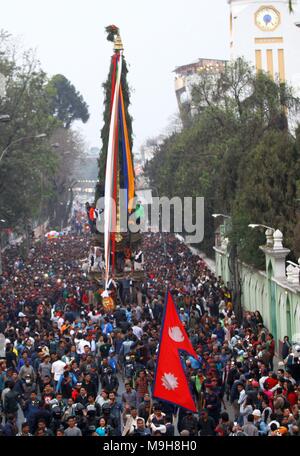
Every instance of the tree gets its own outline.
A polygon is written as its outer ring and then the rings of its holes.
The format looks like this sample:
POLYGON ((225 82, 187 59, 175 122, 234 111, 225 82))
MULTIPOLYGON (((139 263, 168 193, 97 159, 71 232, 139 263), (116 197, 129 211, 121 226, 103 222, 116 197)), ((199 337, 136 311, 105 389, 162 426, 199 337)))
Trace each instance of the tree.
POLYGON ((67 225, 73 202, 73 187, 78 180, 74 177, 74 172, 77 161, 84 161, 84 151, 86 147, 84 140, 80 133, 69 129, 65 129, 61 127, 55 130, 50 138, 54 148, 53 154, 56 161, 56 172, 46 178, 51 188, 51 197, 49 200, 47 209, 50 219, 50 225, 54 228, 59 229, 67 225))
POLYGON ((47 81, 46 75, 41 69, 32 51, 25 51, 20 57, 14 39, 7 34, 2 34, 0 38, 0 70, 6 78, 6 96, 0 100, 0 111, 10 115, 10 122, 1 125, 0 147, 1 151, 8 148, 0 164, 0 189, 1 193, 0 206, 1 217, 6 220, 8 225, 14 228, 19 225, 23 225, 37 216, 41 194, 40 182, 43 175, 49 175, 55 172, 55 160, 51 153, 51 147, 45 139, 34 138, 42 133, 50 136, 58 124, 50 114, 50 104, 45 88, 47 81))
POLYGON ((201 247, 204 251, 211 252, 213 240, 213 230, 211 213, 215 212, 233 215, 231 239, 242 259, 255 263, 258 259, 258 244, 262 239, 261 234, 249 232, 248 223, 263 223, 281 228, 289 246, 293 248, 293 226, 296 222, 295 202, 297 194, 296 182, 299 178, 299 147, 288 129, 287 112, 291 115, 298 110, 299 102, 294 96, 291 89, 270 79, 268 75, 261 72, 257 73, 244 61, 240 59, 227 65, 223 73, 206 72, 201 74, 192 92, 192 103, 198 114, 192 118, 192 125, 184 127, 182 131, 173 133, 160 144, 154 157, 145 168, 152 184, 158 188, 160 195, 175 196, 205 196, 205 240, 201 247), (274 209, 270 208, 272 202, 274 209))
POLYGON ((82 140, 72 130, 63 128, 61 122, 53 114, 53 98, 49 90, 49 80, 32 51, 26 51, 21 53, 13 38, 9 34, 2 32, 0 36, 0 72, 5 76, 6 84, 5 97, 0 98, 0 113, 10 114, 10 122, 4 124, 0 122, 0 152, 6 150, 0 165, 0 210, 1 218, 5 219, 7 226, 24 232, 24 227, 30 224, 44 222, 49 216, 54 223, 64 222, 70 208, 69 189, 71 185, 74 161, 80 154, 83 148, 82 140), (59 143, 58 148, 52 147, 55 143, 59 143), (43 133, 42 139, 37 137, 43 133))
POLYGON ((66 77, 60 74, 57 74, 50 80, 47 88, 51 101, 52 115, 62 122, 63 128, 69 129, 72 124, 75 120, 80 120, 84 123, 88 122, 89 116, 88 106, 81 95, 66 77))
POLYGON ((254 234, 250 236, 250 231, 247 227, 249 223, 260 223, 280 229, 285 235, 285 243, 294 249, 294 229, 296 218, 296 208, 297 204, 296 197, 297 190, 296 183, 299 176, 299 172, 296 167, 290 164, 299 162, 299 151, 295 148, 294 139, 285 131, 272 129, 268 131, 258 144, 242 159, 240 167, 238 185, 233 210, 233 223, 235 227, 235 234, 240 248, 239 255, 244 261, 252 263, 259 267, 264 267, 264 255, 257 252, 258 242, 265 236, 254 234))

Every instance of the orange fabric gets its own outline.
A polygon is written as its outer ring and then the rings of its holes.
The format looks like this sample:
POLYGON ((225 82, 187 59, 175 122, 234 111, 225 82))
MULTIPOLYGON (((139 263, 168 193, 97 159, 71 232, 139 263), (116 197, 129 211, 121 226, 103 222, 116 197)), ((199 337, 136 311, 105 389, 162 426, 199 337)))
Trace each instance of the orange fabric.
POLYGON ((94 220, 95 216, 95 210, 92 206, 89 211, 89 216, 90 220, 94 220))

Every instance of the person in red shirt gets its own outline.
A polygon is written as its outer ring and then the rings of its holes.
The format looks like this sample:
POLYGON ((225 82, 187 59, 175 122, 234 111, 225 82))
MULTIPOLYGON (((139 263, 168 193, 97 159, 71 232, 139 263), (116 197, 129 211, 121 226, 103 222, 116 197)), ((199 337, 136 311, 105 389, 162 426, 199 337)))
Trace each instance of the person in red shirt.
POLYGON ((82 296, 82 302, 84 305, 88 305, 89 303, 89 298, 87 294, 86 293, 85 291, 82 296))
POLYGON ((74 401, 75 403, 78 396, 79 396, 81 387, 82 385, 81 383, 77 383, 73 389, 71 396, 74 401))
POLYGON ((272 371, 274 369, 273 360, 275 353, 275 343, 273 335, 270 332, 267 337, 267 348, 270 355, 269 366, 272 371))
POLYGON ((277 375, 274 373, 270 372, 269 375, 269 376, 265 381, 265 382, 268 386, 269 391, 270 390, 275 387, 278 383, 277 375))
POLYGON ((298 396, 296 392, 295 391, 294 384, 293 386, 290 382, 287 387, 287 394, 286 396, 289 403, 291 407, 297 404, 298 400, 298 396))
POLYGON ((149 374, 147 375, 146 371, 140 371, 138 375, 138 377, 135 384, 137 393, 137 398, 138 406, 146 393, 149 393, 150 378, 149 374))
POLYGON ((269 401, 273 401, 274 394, 273 393, 269 388, 267 383, 265 380, 263 387, 263 392, 267 397, 269 401))

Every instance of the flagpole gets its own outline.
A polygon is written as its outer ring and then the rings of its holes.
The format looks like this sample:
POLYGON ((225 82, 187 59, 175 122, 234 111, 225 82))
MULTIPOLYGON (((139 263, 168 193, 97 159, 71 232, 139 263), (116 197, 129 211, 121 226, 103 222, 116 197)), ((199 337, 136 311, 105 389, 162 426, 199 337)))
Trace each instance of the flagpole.
POLYGON ((104 231, 105 259, 105 268, 106 272, 105 277, 105 289, 107 289, 110 273, 111 236, 111 229, 113 213, 116 211, 116 202, 114 202, 114 207, 112 207, 113 203, 113 192, 114 174, 116 171, 114 164, 115 146, 116 148, 115 139, 115 132, 117 121, 116 113, 118 113, 119 90, 120 88, 122 68, 122 53, 120 52, 119 65, 117 62, 117 75, 113 100, 113 105, 112 109, 109 136, 107 158, 106 164, 105 187, 105 192, 104 231))

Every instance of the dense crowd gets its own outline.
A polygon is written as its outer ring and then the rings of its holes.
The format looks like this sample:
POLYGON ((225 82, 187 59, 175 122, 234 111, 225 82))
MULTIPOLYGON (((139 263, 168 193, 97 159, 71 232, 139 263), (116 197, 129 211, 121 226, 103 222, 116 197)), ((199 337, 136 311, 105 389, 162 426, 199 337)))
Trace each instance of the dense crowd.
POLYGON ((0 375, 1 415, 0 434, 6 436, 105 436, 109 435, 170 436, 174 435, 207 436, 276 436, 299 435, 300 380, 298 359, 287 337, 283 348, 285 360, 274 367, 275 341, 267 329, 259 312, 244 312, 242 322, 238 322, 234 314, 231 291, 220 277, 216 278, 201 258, 193 254, 185 244, 170 234, 150 233, 144 235, 142 247, 145 259, 145 280, 137 285, 128 278, 121 281, 118 304, 112 314, 106 313, 101 303, 99 288, 81 268, 89 250, 90 236, 75 223, 73 232, 58 239, 35 242, 26 259, 19 256, 17 248, 12 247, 5 252, 3 274, 0 278, 1 294, 0 305, 0 375), (152 391, 166 289, 171 291, 191 341, 198 355, 198 359, 182 355, 191 390, 198 409, 196 414, 152 397, 152 391))

